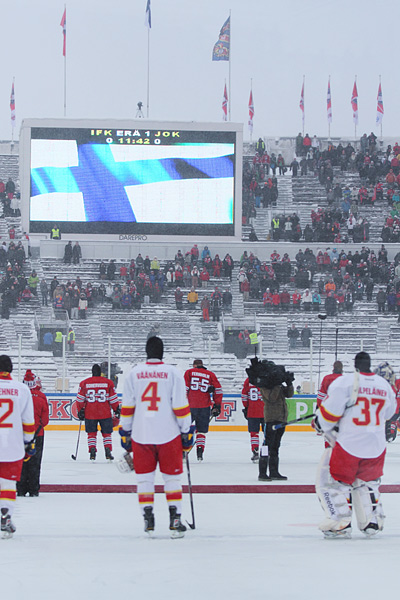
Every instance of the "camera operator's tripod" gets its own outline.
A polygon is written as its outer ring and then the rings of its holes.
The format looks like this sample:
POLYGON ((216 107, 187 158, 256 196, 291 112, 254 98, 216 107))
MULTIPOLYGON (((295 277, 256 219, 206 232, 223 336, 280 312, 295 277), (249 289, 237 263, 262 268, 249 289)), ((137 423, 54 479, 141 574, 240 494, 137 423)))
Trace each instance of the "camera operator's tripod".
POLYGON ((138 101, 137 106, 136 118, 144 118, 144 115, 142 109, 143 103, 138 101))

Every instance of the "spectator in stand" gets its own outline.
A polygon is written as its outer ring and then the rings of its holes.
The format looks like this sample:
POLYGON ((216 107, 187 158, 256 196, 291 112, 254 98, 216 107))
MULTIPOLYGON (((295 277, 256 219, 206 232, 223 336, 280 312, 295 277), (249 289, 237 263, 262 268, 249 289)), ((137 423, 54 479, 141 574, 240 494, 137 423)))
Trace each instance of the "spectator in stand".
POLYGON ((329 316, 333 316, 336 314, 337 306, 337 301, 333 293, 334 292, 329 292, 325 300, 325 307, 326 315, 329 316))
POLYGON ((116 260, 112 259, 111 260, 107 267, 107 279, 111 281, 113 281, 114 280, 116 268, 115 261, 116 260))
POLYGON ((174 295, 175 299, 176 306, 177 310, 183 310, 183 292, 182 292, 180 287, 177 287, 174 295))
POLYGON ((59 226, 56 224, 55 223, 51 231, 50 238, 56 240, 61 240, 61 232, 59 226))
POLYGON ((42 300, 42 306, 48 306, 48 293, 49 291, 48 286, 45 279, 42 279, 40 283, 40 289, 42 300))
POLYGON ((79 306, 78 304, 79 312, 79 319, 81 319, 85 320, 86 318, 86 313, 88 305, 88 302, 85 294, 83 293, 82 292, 79 298, 79 306))
POLYGON ((280 294, 280 300, 281 310, 285 312, 288 312, 290 307, 290 295, 287 289, 283 289, 281 293, 280 294))
POLYGON ((307 132, 303 139, 303 149, 302 153, 305 157, 311 150, 312 142, 310 137, 308 133, 307 132))
POLYGON ((384 313, 385 311, 385 306, 387 298, 387 296, 383 288, 382 289, 381 287, 376 296, 376 300, 378 305, 378 313, 384 313))
POLYGON ((31 292, 33 295, 37 296, 37 287, 39 283, 39 278, 37 275, 36 271, 33 270, 28 280, 28 284, 31 292))
POLYGON ((195 290, 194 286, 192 286, 190 291, 187 296, 187 300, 189 305, 189 309, 194 311, 198 302, 198 294, 195 290))
POLYGON ((308 325, 308 323, 305 323, 304 327, 301 331, 300 335, 302 343, 303 348, 309 348, 310 346, 310 340, 312 336, 312 332, 308 325))
POLYGON ((289 350, 294 350, 297 346, 297 340, 299 337, 299 332, 294 323, 293 322, 290 329, 288 329, 287 335, 289 339, 289 350))
POLYGON ((204 266, 199 276, 201 283, 201 284, 203 288, 207 288, 209 279, 210 279, 210 275, 205 266, 204 266))
POLYGON ((302 304, 305 311, 308 312, 311 310, 312 304, 312 295, 309 289, 307 288, 303 294, 302 297, 302 304))
POLYGON ((72 243, 70 240, 66 245, 64 251, 64 256, 63 260, 65 264, 71 264, 73 251, 72 244, 72 243))
POLYGON ((232 305, 232 293, 228 290, 230 289, 226 289, 222 296, 222 307, 224 311, 229 310, 231 309, 232 305))
POLYGON ((205 295, 202 300, 201 302, 202 318, 203 321, 209 321, 210 319, 209 317, 210 303, 209 299, 207 295, 205 295))
POLYGON ((80 245, 78 241, 77 241, 74 246, 73 248, 72 255, 72 260, 73 264, 79 264, 82 257, 82 253, 80 245))

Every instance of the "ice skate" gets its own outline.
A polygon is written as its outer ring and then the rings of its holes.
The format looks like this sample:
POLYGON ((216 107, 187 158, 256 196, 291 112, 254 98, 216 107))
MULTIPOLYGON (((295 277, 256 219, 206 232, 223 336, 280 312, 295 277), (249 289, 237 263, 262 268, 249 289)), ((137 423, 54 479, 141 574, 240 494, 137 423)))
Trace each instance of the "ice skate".
POLYGON ((112 454, 110 449, 109 448, 105 448, 105 456, 107 460, 112 461, 114 460, 114 458, 112 454))
POLYGON ((96 450, 95 448, 91 448, 90 451, 90 460, 92 461, 96 460, 96 450))
POLYGON ((170 517, 170 526, 169 528, 171 532, 171 538, 179 538, 183 537, 186 530, 186 526, 181 523, 181 515, 177 513, 177 509, 174 505, 169 507, 170 517))
POLYGON ((370 537, 377 534, 381 529, 378 524, 370 522, 362 531, 367 537, 370 537))
POLYGON ((348 520, 344 519, 340 521, 336 521, 328 518, 323 521, 319 526, 319 528, 322 532, 325 537, 331 539, 340 537, 343 538, 350 538, 352 532, 351 523, 348 522, 348 520))
POLYGON ((11 517, 8 512, 8 509, 1 509, 1 530, 2 538, 5 539, 11 538, 16 530, 15 526, 14 525, 11 520, 11 517))
POLYGON ((146 506, 144 509, 144 530, 150 537, 153 535, 154 531, 155 524, 155 520, 152 506, 146 506))
POLYGON ((204 449, 201 447, 197 447, 197 459, 199 462, 203 461, 203 457, 204 449))
POLYGON ((254 463, 258 463, 259 461, 259 452, 258 448, 257 448, 253 450, 253 454, 251 458, 251 461, 254 463))

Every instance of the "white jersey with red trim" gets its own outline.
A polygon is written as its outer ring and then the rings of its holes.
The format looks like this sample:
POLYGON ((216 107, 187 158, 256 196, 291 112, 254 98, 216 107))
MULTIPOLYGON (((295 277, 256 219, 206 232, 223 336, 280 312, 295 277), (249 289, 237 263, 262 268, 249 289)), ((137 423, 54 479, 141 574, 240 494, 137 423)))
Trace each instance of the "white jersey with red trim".
POLYGON ((361 458, 376 458, 386 449, 385 428, 385 423, 394 413, 396 409, 396 402, 394 393, 389 383, 377 374, 371 373, 360 373, 358 394, 356 402, 352 402, 352 394, 354 383, 354 374, 343 375, 330 384, 327 395, 320 407, 318 413, 319 422, 323 430, 327 432, 338 426, 339 430, 336 440, 345 451, 354 456, 361 458))
POLYGON ((185 382, 182 374, 177 368, 154 359, 150 359, 145 363, 136 365, 125 380, 120 425, 125 431, 132 431, 132 439, 136 442, 142 444, 164 444, 189 430, 191 423, 190 411, 186 395, 185 382))
POLYGON ((32 440, 35 432, 34 412, 32 396, 29 388, 24 384, 14 380, 10 377, 0 377, 0 462, 14 462, 23 458, 25 454, 25 450, 24 443, 32 440))

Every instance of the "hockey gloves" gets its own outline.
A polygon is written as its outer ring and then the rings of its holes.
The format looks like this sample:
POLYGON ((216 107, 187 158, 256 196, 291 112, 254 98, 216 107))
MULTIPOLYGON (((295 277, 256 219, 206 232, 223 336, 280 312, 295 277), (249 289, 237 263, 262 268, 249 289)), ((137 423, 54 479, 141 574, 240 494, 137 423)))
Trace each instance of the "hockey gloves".
POLYGON ((27 462, 36 452, 35 441, 33 440, 29 442, 26 442, 25 445, 25 451, 24 462, 27 462))
POLYGON ((247 411, 248 413, 248 409, 246 406, 242 411, 244 416, 246 420, 248 420, 247 411))
POLYGON ((221 405, 219 404, 214 404, 211 410, 211 417, 217 417, 220 415, 221 411, 221 405))
POLYGON ((86 409, 82 408, 78 411, 78 418, 80 421, 84 421, 85 419, 85 410, 86 409))
POLYGON ((181 434, 182 448, 183 452, 189 452, 193 446, 194 444, 194 435, 196 430, 196 426, 193 424, 190 428, 188 432, 184 433, 181 434))
POLYGON ((114 412, 115 417, 118 419, 120 419, 121 414, 121 410, 119 406, 114 412))
POLYGON ((323 430, 320 425, 318 418, 318 416, 316 416, 312 421, 311 425, 313 429, 314 428, 318 435, 322 435, 324 433, 323 430))
POLYGON ((121 428, 120 427, 119 432, 119 433, 121 437, 121 445, 127 452, 131 452, 132 450, 132 444, 131 433, 130 431, 126 431, 121 428))

